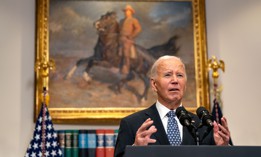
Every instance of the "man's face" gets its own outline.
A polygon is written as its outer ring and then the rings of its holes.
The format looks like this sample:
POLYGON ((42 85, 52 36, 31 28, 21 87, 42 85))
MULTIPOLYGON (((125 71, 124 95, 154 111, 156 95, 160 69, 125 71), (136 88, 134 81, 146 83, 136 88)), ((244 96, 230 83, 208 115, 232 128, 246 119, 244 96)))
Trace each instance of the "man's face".
POLYGON ((128 17, 132 16, 132 11, 128 9, 126 10, 125 11, 125 16, 128 17))
POLYGON ((152 78, 151 81, 151 85, 153 89, 153 90, 157 92, 159 103, 160 101, 163 105, 166 104, 171 104, 178 105, 180 104, 182 99, 185 92, 187 79, 183 63, 179 60, 175 58, 168 58, 170 59, 165 59, 160 62, 159 63, 157 69, 157 73, 156 77, 152 78))

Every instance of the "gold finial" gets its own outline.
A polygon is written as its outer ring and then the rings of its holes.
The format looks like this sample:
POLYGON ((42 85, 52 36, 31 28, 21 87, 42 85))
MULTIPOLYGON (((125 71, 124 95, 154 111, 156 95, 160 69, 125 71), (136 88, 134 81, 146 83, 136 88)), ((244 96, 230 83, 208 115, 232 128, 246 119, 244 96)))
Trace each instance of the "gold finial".
POLYGON ((212 68, 213 74, 212 72, 212 76, 214 80, 218 78, 219 76, 218 69, 222 69, 223 72, 225 72, 225 64, 223 60, 219 60, 219 62, 215 56, 212 56, 212 58, 208 60, 208 66, 209 72, 212 68))
POLYGON ((49 68, 51 70, 55 70, 55 64, 54 60, 50 59, 50 61, 47 61, 45 57, 43 57, 43 59, 41 61, 39 60, 36 61, 35 67, 35 71, 36 71, 40 70, 39 71, 42 76, 42 77, 46 78, 44 77, 48 77, 49 72, 49 68))
POLYGON ((49 73, 48 69, 49 71, 49 69, 51 70, 55 70, 55 65, 54 60, 50 59, 49 63, 48 60, 47 62, 44 56, 43 59, 41 61, 37 60, 35 64, 35 71, 39 71, 38 70, 41 72, 41 76, 43 77, 47 77, 49 73))
POLYGON ((42 81, 43 85, 42 83, 43 87, 41 88, 45 90, 43 90, 42 99, 41 97, 42 102, 46 103, 47 105, 49 102, 49 97, 48 93, 47 92, 47 88, 48 80, 49 70, 55 70, 55 64, 54 60, 50 59, 48 62, 45 56, 43 56, 41 60, 37 60, 35 64, 35 71, 39 73, 42 77, 41 76, 43 83, 42 81), (46 92, 47 94, 45 94, 46 92))
POLYGON ((224 73, 225 69, 225 64, 223 60, 216 60, 218 59, 214 56, 212 56, 212 58, 208 60, 208 68, 209 72, 211 70, 213 71, 212 75, 213 79, 213 91, 214 97, 217 101, 221 102, 220 96, 222 91, 222 86, 220 87, 218 87, 218 82, 217 80, 219 76, 218 69, 221 69, 224 73))

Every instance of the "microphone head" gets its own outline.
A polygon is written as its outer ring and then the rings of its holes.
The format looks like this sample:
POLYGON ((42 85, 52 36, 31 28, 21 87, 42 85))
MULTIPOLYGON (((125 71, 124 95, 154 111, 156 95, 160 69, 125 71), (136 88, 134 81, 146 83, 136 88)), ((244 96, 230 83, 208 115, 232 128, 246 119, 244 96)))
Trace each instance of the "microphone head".
POLYGON ((192 119, 191 118, 185 108, 181 106, 182 107, 179 107, 177 108, 175 114, 176 112, 176 115, 178 118, 180 122, 183 126, 190 126, 191 124, 192 119))
POLYGON ((205 109, 207 108, 205 108, 201 106, 202 107, 199 107, 196 111, 197 116, 198 116, 201 120, 203 115, 204 113, 204 112, 209 114, 209 112, 205 109))
POLYGON ((184 107, 180 106, 182 107, 179 107, 177 108, 175 113, 178 118, 182 115, 180 114, 183 114, 187 112, 184 107))
POLYGON ((212 126, 213 126, 213 119, 212 115, 210 115, 207 109, 201 106, 201 107, 198 108, 196 112, 198 117, 200 118, 203 124, 203 125, 212 126))

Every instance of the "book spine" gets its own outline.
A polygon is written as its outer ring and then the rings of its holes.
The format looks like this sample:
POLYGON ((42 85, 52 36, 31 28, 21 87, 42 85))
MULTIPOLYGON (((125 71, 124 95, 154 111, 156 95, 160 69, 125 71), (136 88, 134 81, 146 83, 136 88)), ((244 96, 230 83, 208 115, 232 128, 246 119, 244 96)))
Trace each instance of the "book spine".
POLYGON ((103 130, 96 130, 97 143, 96 152, 96 157, 105 157, 105 149, 104 145, 105 147, 104 143, 105 143, 104 141, 105 131, 103 130))
POLYGON ((88 130, 88 136, 87 134, 88 144, 88 157, 96 157, 96 142, 97 144, 96 135, 96 130, 88 130))
POLYGON ((114 147, 115 147, 118 136, 118 129, 115 129, 114 132, 114 147))
POLYGON ((79 130, 79 135, 78 139, 79 145, 79 157, 89 157, 88 154, 88 143, 87 132, 88 134, 87 130, 79 130))
POLYGON ((114 130, 105 130, 105 157, 113 157, 114 155, 114 130))
POLYGON ((59 130, 57 131, 58 137, 58 139, 59 145, 61 149, 62 153, 62 157, 65 157, 65 131, 63 130, 59 130))
POLYGON ((73 130, 72 133, 72 157, 78 157, 79 153, 79 147, 78 142, 79 130, 73 130))
POLYGON ((65 157, 72 157, 72 130, 66 130, 65 133, 65 157))

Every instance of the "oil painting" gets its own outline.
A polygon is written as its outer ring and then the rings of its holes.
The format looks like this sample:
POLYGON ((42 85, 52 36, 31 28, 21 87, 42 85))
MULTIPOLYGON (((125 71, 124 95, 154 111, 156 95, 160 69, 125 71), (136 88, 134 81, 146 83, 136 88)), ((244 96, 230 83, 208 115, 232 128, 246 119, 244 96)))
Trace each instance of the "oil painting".
POLYGON ((201 20, 199 9, 204 7, 201 1, 97 1, 57 0, 55 1, 47 1, 48 22, 48 56, 55 61, 56 70, 49 75, 48 90, 50 97, 49 110, 53 113, 54 121, 59 123, 76 122, 89 122, 93 120, 96 122, 117 121, 127 115, 152 105, 156 100, 156 94, 150 89, 149 75, 150 69, 154 61, 161 56, 166 55, 174 55, 180 57, 185 64, 188 78, 188 83, 186 93, 182 104, 193 111, 199 106, 208 101, 206 97, 209 92, 202 87, 206 82, 205 72, 204 68, 206 60, 205 43, 201 43, 203 37, 204 42, 205 29, 202 30, 197 26, 204 27, 204 23, 195 20, 201 20), (126 10, 130 10, 135 22, 127 28, 122 28, 129 23, 125 22, 126 10), (133 35, 125 35, 129 33, 133 35))

